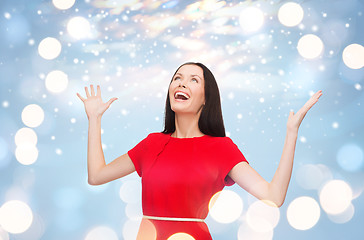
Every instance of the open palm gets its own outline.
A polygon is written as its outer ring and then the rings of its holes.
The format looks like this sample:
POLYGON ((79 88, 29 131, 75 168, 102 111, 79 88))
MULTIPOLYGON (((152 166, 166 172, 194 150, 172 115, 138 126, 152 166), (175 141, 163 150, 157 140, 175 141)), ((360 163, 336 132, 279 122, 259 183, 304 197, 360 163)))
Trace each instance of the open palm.
POLYGON ((320 89, 319 91, 312 95, 312 97, 306 102, 302 108, 298 110, 296 114, 295 115, 293 111, 290 112, 287 123, 287 129, 289 130, 298 131, 298 129, 300 125, 306 114, 309 110, 318 100, 321 96, 322 95, 322 91, 320 89))
POLYGON ((107 102, 104 103, 101 98, 101 90, 99 85, 97 85, 97 91, 96 95, 94 89, 93 85, 90 85, 90 94, 87 87, 85 87, 86 97, 87 98, 83 98, 78 92, 77 95, 81 100, 84 104, 85 109, 87 116, 89 119, 93 117, 101 117, 106 110, 108 109, 112 102, 116 100, 118 98, 112 98, 107 102))

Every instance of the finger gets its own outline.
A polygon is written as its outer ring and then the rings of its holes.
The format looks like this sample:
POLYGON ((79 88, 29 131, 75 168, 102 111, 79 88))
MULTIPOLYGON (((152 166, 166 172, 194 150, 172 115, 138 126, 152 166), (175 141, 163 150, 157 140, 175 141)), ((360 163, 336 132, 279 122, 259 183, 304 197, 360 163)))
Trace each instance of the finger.
POLYGON ((86 97, 89 98, 90 96, 87 86, 85 87, 86 97))
POLYGON ((82 97, 78 92, 77 95, 81 100, 82 101, 84 102, 86 99, 82 97))
POLYGON ((111 104, 113 102, 119 98, 113 98, 111 99, 110 99, 107 103, 108 108, 111 104))
POLYGON ((97 95, 95 96, 101 97, 101 92, 100 85, 97 85, 97 95))
POLYGON ((95 96, 95 93, 93 85, 90 85, 91 92, 91 96, 95 96))

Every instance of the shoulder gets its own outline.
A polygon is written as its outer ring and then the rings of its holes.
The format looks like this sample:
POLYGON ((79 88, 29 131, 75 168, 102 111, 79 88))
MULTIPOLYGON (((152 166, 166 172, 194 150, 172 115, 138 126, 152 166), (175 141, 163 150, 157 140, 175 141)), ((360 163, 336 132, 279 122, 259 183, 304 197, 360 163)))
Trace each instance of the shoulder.
POLYGON ((169 138, 169 136, 170 135, 159 132, 152 132, 154 133, 149 133, 147 137, 146 136, 145 140, 153 142, 155 141, 159 141, 160 140, 169 138))

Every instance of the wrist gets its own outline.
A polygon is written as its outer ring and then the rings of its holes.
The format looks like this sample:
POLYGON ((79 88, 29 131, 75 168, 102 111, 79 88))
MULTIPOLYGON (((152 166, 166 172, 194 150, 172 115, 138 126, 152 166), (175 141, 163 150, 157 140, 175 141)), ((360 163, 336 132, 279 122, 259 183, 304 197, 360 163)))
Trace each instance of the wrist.
POLYGON ((101 121, 101 117, 103 116, 99 115, 101 116, 89 116, 88 118, 89 122, 96 122, 101 121))
POLYGON ((293 129, 287 128, 287 133, 286 131, 287 135, 287 136, 294 137, 296 137, 297 139, 298 135, 298 129, 293 129))

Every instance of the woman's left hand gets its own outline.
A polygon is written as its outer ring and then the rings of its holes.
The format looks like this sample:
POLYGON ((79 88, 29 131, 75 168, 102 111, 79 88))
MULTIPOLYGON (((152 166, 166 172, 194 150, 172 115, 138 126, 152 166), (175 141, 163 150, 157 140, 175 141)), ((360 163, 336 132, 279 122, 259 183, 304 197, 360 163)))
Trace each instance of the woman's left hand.
POLYGON ((292 111, 289 113, 289 115, 287 123, 287 130, 290 131, 294 131, 298 132, 299 127, 306 114, 309 110, 318 100, 322 94, 322 90, 320 90, 314 94, 296 114, 292 111))

